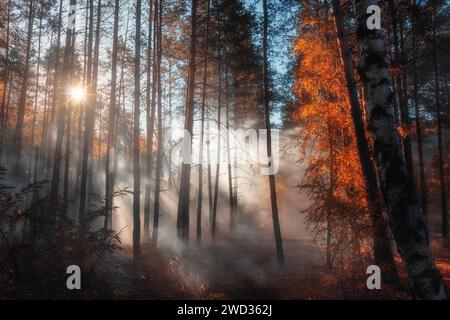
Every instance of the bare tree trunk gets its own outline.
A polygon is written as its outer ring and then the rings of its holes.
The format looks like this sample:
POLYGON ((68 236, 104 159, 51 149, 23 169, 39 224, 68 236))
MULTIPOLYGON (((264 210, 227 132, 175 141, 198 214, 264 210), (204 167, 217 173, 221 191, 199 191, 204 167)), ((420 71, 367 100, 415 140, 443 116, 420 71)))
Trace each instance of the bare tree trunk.
POLYGON ((326 267, 331 270, 332 266, 332 256, 331 252, 332 232, 332 227, 331 216, 333 208, 333 203, 334 195, 333 197, 334 189, 334 142, 331 130, 330 125, 328 125, 329 145, 329 186, 327 198, 327 209, 326 220, 327 224, 326 255, 326 267))
MULTIPOLYGON (((38 159, 40 163, 38 167, 41 171, 45 173, 44 169, 48 166, 44 163, 45 161, 44 157, 45 155, 44 151, 47 144, 47 130, 48 126, 50 109, 49 108, 49 98, 50 76, 50 64, 51 63, 47 62, 46 69, 45 93, 44 102, 44 107, 43 120, 40 140, 39 155, 38 159)), ((50 45, 54 44, 53 43, 53 30, 50 37, 50 45)))
MULTIPOLYGON (((190 57, 189 58, 189 75, 186 94, 185 121, 184 125, 185 133, 184 141, 189 138, 185 135, 190 134, 189 139, 192 138, 193 130, 194 99, 195 89, 196 65, 196 49, 197 27, 197 12, 198 0, 192 0, 191 15, 190 57)), ((191 163, 185 163, 183 162, 181 168, 179 195, 177 218, 177 232, 179 238, 186 242, 189 240, 189 213, 190 191, 190 183, 191 163)), ((190 147, 188 151, 184 148, 183 152, 186 153, 191 151, 190 147)))
POLYGON ((445 180, 443 152, 442 126, 441 121, 441 110, 439 98, 440 90, 439 86, 438 65, 437 50, 436 39, 437 35, 436 16, 436 0, 432 0, 433 20, 433 64, 434 70, 435 92, 436 116, 437 127, 438 149, 438 157, 439 175, 441 198, 441 208, 442 226, 441 232, 443 237, 446 238, 448 237, 448 204, 445 180))
POLYGON ((87 105, 85 113, 85 132, 83 140, 82 161, 80 191, 80 195, 79 214, 78 218, 80 224, 84 224, 84 219, 86 207, 87 183, 88 167, 88 163, 90 144, 91 139, 90 134, 94 123, 95 101, 95 93, 92 88, 93 84, 93 77, 92 73, 93 65, 93 41, 94 19, 94 1, 90 0, 89 5, 89 31, 88 38, 87 61, 87 70, 86 85, 88 94, 87 105))
POLYGON ((162 104, 161 100, 162 96, 161 77, 161 70, 162 48, 162 0, 158 0, 159 8, 158 20, 157 47, 157 69, 158 77, 157 81, 158 91, 158 136, 157 155, 155 172, 156 176, 155 175, 154 206, 154 212, 153 227, 152 240, 156 246, 158 238, 159 218, 160 196, 162 169, 163 145, 163 131, 162 104))
MULTIPOLYGON (((147 142, 146 147, 147 151, 146 156, 146 180, 144 206, 144 238, 145 240, 149 239, 150 229, 150 203, 152 163, 154 128, 155 116, 156 98, 156 94, 158 73, 156 52, 157 46, 157 31, 159 22, 158 15, 158 0, 154 0, 153 44, 153 51, 151 44, 151 28, 149 25, 149 30, 147 54, 147 91, 146 96, 147 130, 147 142), (152 79, 150 79, 150 62, 153 61, 152 79), (150 93, 150 82, 151 84, 151 96, 150 93)), ((151 16, 151 4, 149 7, 149 16, 151 16)))
POLYGON ((203 191, 203 155, 204 133, 205 116, 206 100, 207 95, 206 90, 207 73, 208 63, 208 51, 209 29, 210 0, 207 0, 207 8, 205 20, 204 41, 204 63, 203 74, 202 91, 201 114, 201 126, 199 148, 199 165, 198 186, 197 213, 197 245, 200 245, 201 241, 202 231, 201 233, 202 221, 202 213, 203 191))
POLYGON ((212 214, 212 218, 211 231, 213 240, 215 240, 216 234, 217 202, 218 204, 218 193, 220 173, 220 165, 221 143, 221 95, 222 91, 221 84, 222 63, 221 48, 221 22, 219 0, 217 0, 218 39, 217 51, 218 75, 218 91, 217 124, 217 152, 215 180, 213 201, 212 214))
POLYGON ((63 206, 64 204, 63 215, 67 214, 68 204, 69 199, 70 175, 70 159, 71 153, 70 148, 71 150, 71 127, 72 115, 73 111, 72 111, 69 106, 69 110, 67 110, 67 125, 66 136, 65 159, 64 175, 63 196, 63 206))
MULTIPOLYGON (((230 215, 229 226, 231 232, 234 228, 235 224, 235 220, 233 206, 233 195, 232 174, 231 166, 230 143, 230 132, 229 134, 230 127, 229 123, 230 123, 229 119, 230 117, 229 112, 230 114, 229 105, 229 99, 228 74, 227 69, 225 69, 225 96, 226 118, 226 128, 227 132, 226 141, 227 165, 228 182, 229 204, 229 211, 230 215)), ((226 56, 226 50, 225 53, 226 56)))
MULTIPOLYGON (((58 23, 57 34, 57 38, 55 52, 55 67, 53 83, 52 103, 51 107, 50 116, 50 122, 51 126, 47 126, 49 130, 54 124, 55 126, 55 121, 57 110, 58 99, 60 98, 60 83, 59 79, 60 73, 60 60, 61 42, 62 24, 62 20, 63 0, 60 0, 59 7, 58 23)), ((46 139, 50 141, 46 149, 46 153, 44 162, 47 167, 47 162, 49 164, 54 145, 53 139, 46 139)), ((46 136, 51 138, 53 136, 48 134, 50 132, 46 132, 46 136)), ((49 172, 50 167, 47 168, 49 172)))
MULTIPOLYGON (((412 53, 413 61, 412 59, 413 77, 413 98, 415 114, 415 119, 417 142, 419 165, 420 191, 420 195, 422 213, 425 219, 425 222, 428 226, 427 190, 425 176, 425 168, 423 150, 423 142, 421 126, 421 121, 419 105, 418 84, 416 64, 417 65, 416 39, 417 29, 417 23, 416 16, 412 16, 412 53)), ((417 1, 413 0, 411 5, 415 6, 417 1)))
POLYGON ((141 45, 141 0, 136 0, 136 14, 135 37, 134 85, 134 116, 133 139, 133 179, 134 183, 133 194, 133 256, 135 263, 139 259, 140 253, 140 194, 140 144, 139 146, 140 138, 140 63, 141 55, 140 57, 141 45))
POLYGON ((107 146, 105 168, 105 202, 106 212, 104 220, 104 229, 107 229, 109 225, 109 220, 112 215, 113 202, 112 193, 113 195, 114 186, 112 182, 113 166, 111 166, 111 158, 113 159, 112 163, 114 163, 117 151, 113 146, 115 144, 113 140, 115 138, 116 110, 116 98, 117 76, 118 45, 119 12, 120 10, 120 0, 115 0, 114 9, 113 43, 112 56, 111 83, 109 113, 107 146))
POLYGON ((5 135, 6 126, 8 122, 9 108, 11 95, 12 87, 12 81, 14 77, 13 73, 11 70, 11 75, 7 78, 9 78, 9 85, 4 89, 8 91, 7 96, 5 108, 4 120, 4 124, 2 125, 3 129, 1 127, 0 130, 4 130, 0 136, 0 164, 2 160, 3 143, 5 135))
POLYGON ((1 162, 1 152, 3 148, 3 144, 6 125, 5 119, 6 117, 6 101, 8 84, 9 68, 9 57, 10 35, 11 8, 12 5, 11 0, 8 0, 7 9, 6 27, 5 60, 4 65, 3 86, 3 90, 1 106, 0 113, 0 164, 1 162))
POLYGON ((447 297, 445 285, 435 264, 433 256, 427 242, 427 230, 419 207, 416 200, 415 191, 409 184, 408 172, 401 151, 400 139, 394 123, 392 104, 392 93, 389 81, 385 51, 385 43, 382 29, 369 30, 366 25, 367 15, 366 11, 369 5, 379 5, 379 0, 356 0, 357 22, 357 34, 361 52, 361 56, 359 72, 366 88, 366 102, 368 110, 369 128, 374 140, 374 146, 380 178, 381 189, 390 211, 392 229, 400 254, 404 260, 414 296, 421 299, 446 299, 447 297))
POLYGON ((39 17, 38 34, 38 49, 37 58, 36 77, 35 92, 32 123, 31 136, 31 144, 29 161, 28 170, 29 170, 28 175, 28 182, 31 180, 33 164, 33 160, 35 139, 35 132, 37 117, 37 110, 39 91, 39 78, 41 58, 41 41, 42 31, 43 9, 43 3, 41 0, 40 7, 39 17))
MULTIPOLYGON (((274 166, 272 159, 271 125, 270 122, 270 106, 268 68, 268 9, 267 0, 263 0, 264 19, 263 24, 263 67, 264 75, 263 73, 264 87, 264 108, 265 128, 267 132, 267 156, 270 160, 269 165, 274 166)), ((276 190, 275 177, 273 173, 269 172, 269 181, 271 204, 276 249, 277 259, 279 267, 283 266, 285 262, 281 232, 278 214, 277 194, 276 190)))
POLYGON ((14 156, 16 157, 16 161, 13 175, 17 176, 21 173, 22 165, 22 147, 24 118, 26 110, 26 104, 28 87, 29 73, 29 69, 31 54, 31 46, 34 16, 34 0, 29 0, 28 23, 28 27, 26 44, 25 63, 22 82, 21 86, 20 95, 18 106, 16 126, 14 135, 13 139, 14 143, 14 156))
POLYGON ((212 183, 212 169, 211 165, 210 148, 210 122, 208 119, 207 124, 207 139, 206 143, 207 149, 207 170, 208 190, 208 197, 209 217, 209 223, 211 227, 212 225, 213 205, 212 183))

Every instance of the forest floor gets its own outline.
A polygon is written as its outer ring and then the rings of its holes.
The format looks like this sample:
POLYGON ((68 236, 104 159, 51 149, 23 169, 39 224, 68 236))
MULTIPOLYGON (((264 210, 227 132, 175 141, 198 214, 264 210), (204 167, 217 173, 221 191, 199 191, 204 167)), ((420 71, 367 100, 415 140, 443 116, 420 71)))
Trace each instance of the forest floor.
MULTIPOLYGON (((142 259, 137 265, 133 263, 131 248, 126 247, 121 251, 104 255, 92 274, 82 274, 82 290, 67 290, 65 286, 65 274, 61 274, 61 279, 47 284, 42 281, 23 281, 18 282, 6 279, 6 274, 0 274, 0 299, 259 299, 411 299, 405 275, 400 268, 401 285, 391 286, 382 282, 382 290, 367 290, 366 283, 365 265, 359 264, 352 271, 347 268, 343 271, 337 266, 328 271, 324 266, 322 249, 312 241, 283 239, 286 263, 284 268, 279 269, 276 262, 273 239, 253 236, 245 237, 228 237, 224 235, 213 244, 203 244, 200 248, 196 246, 195 241, 190 244, 190 250, 182 256, 169 247, 161 246, 157 248, 150 244, 144 244, 142 248, 142 259)), ((450 288, 450 239, 433 236, 431 244, 438 266, 446 283, 450 288)))
MULTIPOLYGON (((107 298, 122 299, 411 299, 403 272, 401 272, 402 284, 395 287, 383 284, 381 290, 366 290, 366 277, 362 269, 357 272, 342 272, 336 268, 330 271, 325 269, 319 249, 315 244, 297 240, 284 240, 286 264, 282 271, 277 267, 271 239, 256 239, 243 241, 243 239, 225 238, 213 245, 203 247, 201 250, 191 249, 189 255, 181 258, 169 250, 160 250, 148 245, 144 246, 144 259, 139 267, 134 267, 129 255, 111 255, 103 263, 110 274, 107 278, 111 281, 110 286, 112 290, 107 298)), ((432 245, 438 265, 446 282, 450 287, 450 240, 434 239, 432 245)))

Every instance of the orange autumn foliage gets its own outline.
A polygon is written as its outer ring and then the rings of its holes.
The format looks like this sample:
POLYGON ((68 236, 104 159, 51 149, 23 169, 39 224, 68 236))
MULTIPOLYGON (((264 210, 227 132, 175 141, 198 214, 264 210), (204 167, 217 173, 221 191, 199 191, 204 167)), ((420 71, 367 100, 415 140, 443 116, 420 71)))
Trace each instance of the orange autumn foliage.
POLYGON ((370 254, 370 243, 369 233, 370 223, 367 205, 364 180, 362 174, 356 145, 353 125, 343 71, 331 16, 316 14, 321 17, 310 16, 302 21, 295 51, 300 63, 296 73, 296 82, 294 88, 297 98, 297 107, 292 117, 300 126, 303 160, 307 165, 304 178, 300 185, 302 191, 308 193, 312 205, 305 210, 308 223, 317 236, 324 236, 328 227, 333 231, 331 236, 333 257, 344 259, 342 252, 352 247, 351 253, 346 259, 362 259, 370 254))

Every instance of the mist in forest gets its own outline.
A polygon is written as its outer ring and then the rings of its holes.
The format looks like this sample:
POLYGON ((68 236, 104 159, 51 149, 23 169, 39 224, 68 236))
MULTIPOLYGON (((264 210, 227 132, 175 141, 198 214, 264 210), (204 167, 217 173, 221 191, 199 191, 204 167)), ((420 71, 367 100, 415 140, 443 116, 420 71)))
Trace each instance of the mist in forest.
POLYGON ((444 1, 362 1, 222 0, 9 0, 0 2, 0 299, 446 299, 450 272, 448 213, 450 183, 449 42, 450 5, 444 1), (69 265, 81 271, 83 290, 71 290, 66 283, 69 265), (365 282, 373 265, 382 275, 382 289, 374 290, 365 282))

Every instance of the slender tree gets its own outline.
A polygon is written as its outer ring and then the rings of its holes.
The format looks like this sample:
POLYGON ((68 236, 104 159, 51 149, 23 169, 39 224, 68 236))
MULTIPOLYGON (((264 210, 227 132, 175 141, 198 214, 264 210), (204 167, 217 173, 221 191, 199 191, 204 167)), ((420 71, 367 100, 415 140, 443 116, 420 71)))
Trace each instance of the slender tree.
POLYGON ((207 0, 207 4, 205 20, 204 41, 203 45, 204 49, 204 57, 203 74, 202 89, 201 112, 201 127, 200 131, 199 154, 199 166, 198 185, 197 214, 197 244, 199 245, 201 242, 201 238, 202 234, 201 230, 202 222, 202 213, 203 191, 203 156, 204 134, 205 115, 207 94, 206 89, 208 62, 208 51, 209 29, 210 1, 211 0, 207 0))
POLYGON ((435 100, 437 132, 438 144, 438 159, 441 202, 441 215, 442 221, 441 232, 443 237, 448 238, 448 204, 444 168, 444 157, 442 133, 441 107, 439 97, 440 93, 438 69, 437 46, 437 26, 436 17, 437 15, 436 0, 432 0, 432 14, 433 56, 434 80, 435 100))
MULTIPOLYGON (((423 150, 423 142, 419 104, 418 84, 417 67, 418 58, 417 55, 417 39, 416 39, 418 31, 417 28, 417 15, 413 11, 413 15, 411 20, 412 26, 412 41, 411 45, 412 49, 412 56, 413 90, 413 100, 415 115, 415 120, 417 143, 417 151, 419 163, 420 192, 421 209, 427 223, 428 218, 427 197, 427 189, 425 175, 424 153, 423 150)), ((416 1, 412 0, 412 6, 415 7, 416 5, 416 1)))
POLYGON ((221 25, 220 4, 219 0, 217 2, 217 16, 218 32, 217 39, 218 43, 217 48, 217 61, 218 83, 218 90, 217 113, 217 153, 215 179, 214 192, 213 199, 212 216, 211 231, 213 239, 215 239, 216 235, 217 203, 218 205, 218 194, 220 174, 220 166, 221 144, 221 104, 222 96, 221 98, 222 90, 221 86, 222 84, 222 70, 221 37, 221 25))
POLYGON ((157 155, 155 173, 154 215, 153 222, 153 228, 152 239, 154 244, 156 244, 158 239, 159 217, 160 197, 162 172, 163 144, 163 128, 162 105, 162 97, 161 74, 162 45, 162 11, 163 7, 162 0, 158 0, 159 7, 158 11, 157 55, 157 69, 158 77, 157 81, 158 91, 158 105, 157 109, 158 123, 158 134, 157 155))
MULTIPOLYGON (((191 152, 191 141, 193 130, 194 97, 195 89, 196 65, 196 53, 197 31, 197 12, 198 0, 192 0, 191 13, 191 32, 190 39, 189 62, 189 73, 187 87, 185 107, 185 118, 184 127, 185 131, 183 152, 185 157, 190 159, 190 155, 186 154, 191 152), (189 139, 189 148, 187 148, 187 142, 189 139)), ((178 206, 177 217, 177 233, 179 238, 187 242, 189 238, 189 213, 190 191, 190 181, 191 165, 190 161, 183 161, 181 168, 178 206)))
POLYGON ((80 198, 78 219, 80 224, 84 224, 84 219, 86 207, 87 186, 88 172, 88 164, 91 135, 91 127, 93 127, 94 122, 95 102, 94 91, 92 90, 93 82, 93 62, 94 14, 94 0, 89 0, 89 30, 88 37, 87 60, 87 69, 86 84, 88 97, 85 120, 85 131, 83 141, 81 171, 80 192, 80 198))
POLYGON ((140 255, 140 186, 140 118, 140 84, 141 34, 141 0, 136 0, 135 44, 134 69, 134 113, 133 136, 133 182, 134 186, 133 191, 133 253, 134 261, 136 262, 140 255))
POLYGON ((118 42, 119 17, 120 5, 120 0, 115 0, 114 7, 113 43, 112 54, 111 80, 110 101, 109 109, 108 130, 107 147, 105 165, 105 206, 107 210, 104 221, 104 228, 107 229, 112 212, 113 202, 112 195, 114 187, 112 183, 113 165, 116 157, 115 153, 117 150, 113 148, 115 133, 115 128, 117 113, 116 97, 117 79, 118 42))
MULTIPOLYGON (((274 166, 272 159, 272 146, 271 135, 269 89, 268 62, 268 9, 267 0, 263 0, 263 10, 264 14, 263 25, 263 75, 264 117, 265 127, 267 134, 267 156, 269 160, 269 166, 274 166)), ((274 172, 269 172, 269 181, 271 205, 274 232, 278 265, 283 266, 285 262, 281 232, 278 213, 277 195, 274 172)))
POLYGON ((20 95, 17 112, 17 118, 15 130, 13 139, 14 143, 14 155, 16 158, 16 165, 14 170, 14 174, 17 175, 20 173, 21 168, 22 150, 23 130, 26 104, 27 100, 27 96, 29 80, 29 73, 31 54, 31 45, 33 32, 34 12, 34 0, 30 0, 28 7, 28 25, 26 45, 25 60, 25 64, 23 72, 23 77, 21 86, 20 95))

